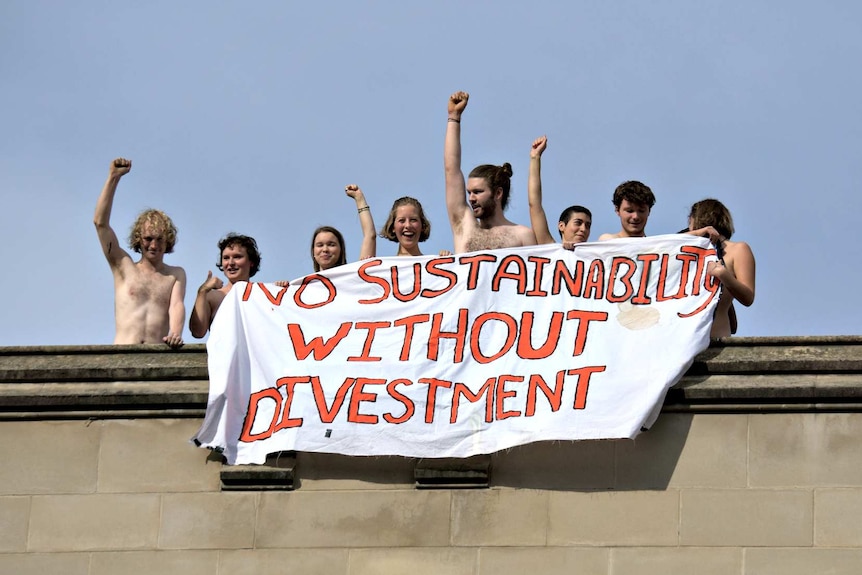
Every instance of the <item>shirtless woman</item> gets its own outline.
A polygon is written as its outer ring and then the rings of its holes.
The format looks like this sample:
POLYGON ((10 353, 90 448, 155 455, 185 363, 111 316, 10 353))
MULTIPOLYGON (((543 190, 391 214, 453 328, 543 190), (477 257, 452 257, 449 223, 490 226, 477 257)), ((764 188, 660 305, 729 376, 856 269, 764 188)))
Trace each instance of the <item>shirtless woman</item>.
POLYGON ((507 162, 501 166, 491 165, 480 165, 472 170, 466 183, 461 168, 461 153, 460 122, 470 96, 465 92, 456 92, 450 96, 448 104, 448 118, 444 149, 444 160, 447 209, 453 234, 454 249, 455 253, 512 247, 535 245, 536 239, 531 228, 511 222, 502 214, 508 205, 510 192, 511 167, 507 162))
POLYGON ((712 338, 729 337, 733 331, 731 315, 732 305, 734 299, 748 308, 755 300, 755 260, 752 250, 746 242, 729 241, 734 232, 733 222, 730 212, 720 201, 713 199, 706 199, 693 204, 689 216, 689 228, 692 235, 711 235, 709 228, 713 229, 723 236, 724 241, 718 240, 720 252, 723 257, 721 261, 711 263, 707 269, 707 273, 719 280, 723 287, 720 299, 715 312, 711 334, 712 338))
POLYGON ((172 252, 176 241, 177 230, 170 218, 163 212, 156 210, 146 210, 139 215, 131 231, 128 247, 142 255, 136 263, 120 246, 116 235, 110 224, 110 218, 114 196, 120 179, 131 170, 132 161, 119 157, 111 163, 107 180, 98 199, 94 217, 94 222, 101 247, 113 274, 115 293, 115 344, 165 343, 172 348, 183 346, 182 333, 185 317, 184 299, 186 280, 185 272, 182 267, 168 265, 163 262, 164 254, 172 252))

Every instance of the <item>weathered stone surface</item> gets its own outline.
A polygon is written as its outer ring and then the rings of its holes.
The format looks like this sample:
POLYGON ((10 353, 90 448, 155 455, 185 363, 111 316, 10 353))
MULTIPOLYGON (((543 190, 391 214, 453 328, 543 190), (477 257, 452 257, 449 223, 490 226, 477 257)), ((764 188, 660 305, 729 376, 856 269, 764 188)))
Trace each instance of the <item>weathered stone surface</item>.
POLYGON ((221 464, 208 460, 206 452, 192 444, 189 440, 198 429, 200 422, 192 419, 109 420, 102 422, 102 445, 100 454, 98 488, 99 492, 161 492, 212 491, 218 489, 221 464))
POLYGON ((862 489, 816 489, 814 497, 814 545, 820 547, 851 547, 862 548, 862 493, 862 489))
POLYGON ((165 549, 227 549, 250 548, 254 545, 257 504, 260 495, 256 493, 180 493, 163 495, 158 548, 165 549))
POLYGON ((155 549, 158 533, 160 498, 158 494, 101 494, 97 495, 72 495, 32 496, 31 517, 28 550, 35 551, 133 550, 155 549))
POLYGON ((744 575, 816 575, 824 574, 833 575, 859 575, 862 564, 862 550, 856 549, 823 549, 803 548, 799 549, 777 548, 753 548, 745 550, 745 570, 744 575))
POLYGON ((611 562, 613 566, 613 575, 656 575, 679 574, 715 575, 738 575, 742 574, 743 550, 738 548, 694 548, 676 547, 662 548, 653 547, 649 548, 616 548, 611 551, 611 562))
POLYGON ((0 553, 15 552, 21 552, 26 551, 26 547, 29 521, 30 497, 0 497, 0 553))
POLYGON ((101 433, 101 423, 81 421, 26 421, 22 422, 0 422, 0 495, 7 494, 90 493, 96 492, 101 433))
POLYGON ((477 549, 454 549, 450 548, 436 549, 360 549, 350 552, 349 575, 438 575, 442 574, 453 575, 472 575, 476 574, 477 549))
POLYGON ((346 549, 292 549, 223 550, 219 554, 219 573, 233 575, 265 575, 288 574, 317 575, 348 575, 348 558, 350 551, 346 549))
POLYGON ((290 547, 417 547, 425 546, 446 547, 449 543, 451 491, 422 490, 398 491, 391 490, 373 491, 366 490, 329 492, 317 491, 305 492, 301 489, 290 493, 268 492, 261 494, 255 546, 259 548, 290 547))
POLYGON ((562 546, 573 545, 584 546, 677 545, 679 524, 679 492, 671 491, 578 492, 550 492, 549 497, 549 512, 548 545, 562 546))
POLYGON ((479 549, 479 575, 521 575, 533 573, 537 575, 607 575, 612 572, 609 569, 609 548, 561 547, 489 547, 479 549))
POLYGON ((680 544, 688 546, 747 546, 779 546, 792 547, 813 545, 813 493, 806 490, 728 489, 690 489, 682 491, 681 505, 680 544))
POLYGON ((452 515, 451 546, 518 546, 545 545, 547 538, 548 516, 548 492, 532 490, 494 489, 480 492, 470 491, 455 491, 452 496, 452 515))
POLYGON ((90 562, 90 553, 0 553, 0 573, 11 575, 52 575, 56 574, 69 575, 92 575, 89 570, 90 562))
POLYGON ((210 575, 217 573, 218 557, 218 551, 205 551, 186 550, 182 551, 153 551, 109 552, 93 553, 91 567, 89 575, 150 575, 154 574, 163 575, 210 575))

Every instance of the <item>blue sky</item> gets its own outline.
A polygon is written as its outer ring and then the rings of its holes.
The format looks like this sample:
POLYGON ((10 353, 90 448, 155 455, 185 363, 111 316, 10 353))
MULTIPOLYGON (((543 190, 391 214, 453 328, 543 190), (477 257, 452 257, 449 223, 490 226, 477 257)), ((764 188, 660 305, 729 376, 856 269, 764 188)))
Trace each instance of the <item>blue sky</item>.
MULTIPOLYGON (((674 1, 322 2, 135 2, 8 0, 0 3, 0 192, 3 204, 0 221, 7 238, 0 346, 110 343, 113 338, 113 287, 92 223, 93 210, 111 159, 123 155, 135 163, 118 188, 112 222, 121 237, 141 209, 155 206, 171 214, 180 231, 176 251, 165 260, 188 271, 187 307, 218 256, 215 242, 230 230, 255 236, 264 255, 258 280, 292 279, 310 272, 310 233, 320 224, 334 225, 345 233, 349 260, 357 257, 360 237, 354 204, 342 191, 347 183, 360 184, 380 225, 394 199, 407 194, 421 199, 434 225, 425 253, 452 247, 444 202, 442 152, 448 94, 463 89, 472 95, 462 124, 465 165, 510 162, 515 169, 509 219, 528 224, 526 181, 530 143, 542 133, 550 139, 543 161, 545 207, 551 218, 573 202, 592 208, 594 237, 620 228, 611 204, 612 190, 622 181, 635 178, 648 184, 658 197, 646 233, 671 233, 685 226, 689 205, 707 196, 722 199, 734 214, 738 239, 750 243, 758 263, 757 302, 739 311, 740 335, 859 335, 861 306, 842 300, 862 279, 857 256, 862 173, 862 77, 862 4, 851 2, 674 1)), ((395 254, 395 245, 380 239, 378 255, 395 254)))

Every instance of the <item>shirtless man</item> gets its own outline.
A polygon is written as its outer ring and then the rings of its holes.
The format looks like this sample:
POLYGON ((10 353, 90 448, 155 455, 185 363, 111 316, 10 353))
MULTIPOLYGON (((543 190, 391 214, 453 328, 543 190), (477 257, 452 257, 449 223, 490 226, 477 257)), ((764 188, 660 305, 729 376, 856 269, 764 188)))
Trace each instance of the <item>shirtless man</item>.
POLYGON ((628 181, 619 185, 616 189, 613 196, 613 203, 615 207, 615 213, 619 216, 622 230, 614 234, 609 233, 603 234, 599 237, 600 241, 618 238, 645 237, 645 228, 652 207, 655 203, 655 197, 651 189, 639 181, 628 181))
POLYGON ((198 289, 193 309, 190 318, 189 327, 193 336, 199 339, 204 337, 209 329, 220 305, 235 283, 241 281, 248 282, 259 270, 261 257, 255 240, 248 236, 230 233, 218 242, 220 258, 216 265, 219 270, 223 271, 229 283, 225 284, 210 271, 205 281, 198 289))
POLYGON ((535 245, 537 241, 530 227, 516 224, 506 219, 503 213, 509 202, 511 166, 507 163, 502 166, 481 165, 473 169, 466 183, 461 168, 460 120, 470 95, 464 92, 456 92, 450 96, 448 104, 448 119, 444 150, 444 157, 447 209, 453 233, 454 252, 458 253, 501 248, 535 245))
POLYGON ((184 300, 186 279, 185 271, 181 267, 168 265, 163 262, 164 254, 172 252, 176 241, 176 227, 167 215, 157 210, 146 210, 139 215, 129 236, 129 246, 141 255, 141 259, 135 263, 128 253, 120 247, 116 234, 109 224, 114 196, 119 180, 131 170, 131 160, 117 158, 111 164, 107 180, 99 197, 95 211, 94 222, 101 246, 113 274, 115 291, 115 315, 116 335, 113 344, 131 344, 164 343, 174 349, 183 346, 182 333, 185 316, 184 300))
MULTIPOLYGON (((541 173, 541 157, 547 146, 547 136, 542 136, 534 141, 531 147, 530 162, 530 169, 528 179, 528 198, 532 229, 539 244, 545 244, 556 243, 551 234, 542 202, 541 173)), ((591 211, 582 206, 574 205, 567 208, 561 213, 558 223, 558 231, 564 248, 573 249, 576 244, 588 241, 591 229, 592 220, 591 211)))

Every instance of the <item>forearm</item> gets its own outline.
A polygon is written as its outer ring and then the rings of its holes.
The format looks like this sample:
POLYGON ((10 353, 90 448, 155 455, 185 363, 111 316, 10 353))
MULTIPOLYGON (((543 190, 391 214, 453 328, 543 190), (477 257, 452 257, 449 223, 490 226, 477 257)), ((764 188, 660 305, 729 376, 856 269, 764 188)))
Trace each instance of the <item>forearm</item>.
POLYGON ((212 312, 208 296, 209 290, 204 288, 200 288, 197 293, 192 312, 190 316, 189 328, 191 333, 194 337, 199 339, 205 336, 210 326, 210 321, 212 312))
POLYGON ((738 279, 731 273, 727 272, 720 280, 723 286, 738 302, 747 307, 753 304, 755 297, 755 292, 753 287, 747 285, 738 279))
POLYGON ((119 176, 109 175, 104 185, 97 202, 94 217, 94 224, 98 227, 109 227, 109 224, 113 200, 120 178, 119 176))
POLYGON ((181 300, 171 303, 169 310, 169 329, 171 334, 182 335, 185 319, 185 309, 183 301, 181 300))
POLYGON ((538 243, 543 244, 554 243, 555 240, 551 234, 542 202, 541 175, 541 157, 531 157, 528 179, 528 200, 532 230, 538 243))
POLYGON ((360 222, 363 238, 360 250, 360 259, 365 259, 376 256, 376 232, 372 214, 366 198, 360 190, 354 197, 360 222))
POLYGON ((461 168, 461 156, 460 123, 455 121, 448 121, 444 147, 444 163, 447 210, 451 221, 456 222, 467 205, 465 180, 461 168))

